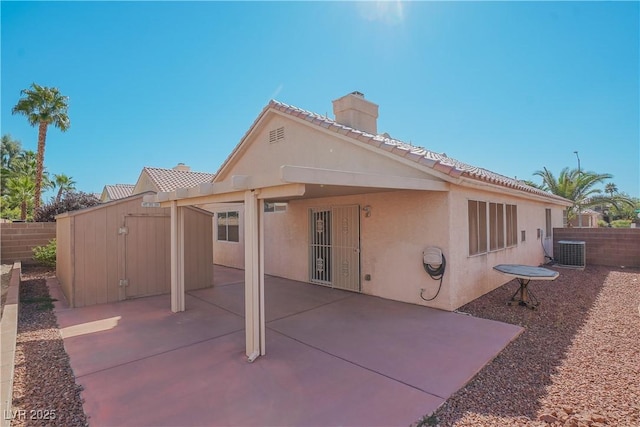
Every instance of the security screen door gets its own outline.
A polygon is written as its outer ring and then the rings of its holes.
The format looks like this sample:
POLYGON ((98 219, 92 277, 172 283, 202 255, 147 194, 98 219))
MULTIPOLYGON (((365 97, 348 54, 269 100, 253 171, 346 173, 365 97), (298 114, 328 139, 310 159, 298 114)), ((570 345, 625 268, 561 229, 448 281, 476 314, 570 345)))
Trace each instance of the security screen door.
POLYGON ((360 280, 359 205, 339 206, 328 208, 310 208, 310 249, 309 254, 310 282, 331 286, 335 288, 360 292, 360 280))

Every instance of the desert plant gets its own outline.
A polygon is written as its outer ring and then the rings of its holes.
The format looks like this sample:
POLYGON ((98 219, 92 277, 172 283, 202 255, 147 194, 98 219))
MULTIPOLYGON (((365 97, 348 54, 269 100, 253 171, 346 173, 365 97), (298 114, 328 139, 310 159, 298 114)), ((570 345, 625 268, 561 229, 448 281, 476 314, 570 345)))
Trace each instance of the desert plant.
POLYGON ((56 239, 51 239, 47 245, 37 247, 33 248, 33 258, 39 263, 48 267, 56 267, 56 239))

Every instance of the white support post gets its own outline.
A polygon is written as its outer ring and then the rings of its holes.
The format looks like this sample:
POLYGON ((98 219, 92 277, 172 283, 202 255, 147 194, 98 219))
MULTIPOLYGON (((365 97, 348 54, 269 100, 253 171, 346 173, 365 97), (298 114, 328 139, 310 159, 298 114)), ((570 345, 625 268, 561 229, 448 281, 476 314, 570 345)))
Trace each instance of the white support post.
POLYGON ((259 294, 260 316, 260 335, 261 339, 260 343, 261 347, 261 355, 266 355, 266 329, 265 304, 264 261, 264 209, 265 201, 260 198, 258 205, 258 213, 259 219, 258 223, 259 227, 259 264, 260 268, 259 275, 259 294))
POLYGON ((184 220, 183 207, 179 207, 174 200, 171 205, 171 311, 178 312, 185 310, 184 277, 184 220))
POLYGON ((264 278, 263 271, 261 235, 262 222, 259 210, 262 203, 258 203, 257 197, 259 192, 255 190, 245 192, 245 207, 244 211, 245 235, 245 316, 246 351, 249 362, 253 362, 257 357, 264 354, 264 335, 265 329, 264 306, 264 278))

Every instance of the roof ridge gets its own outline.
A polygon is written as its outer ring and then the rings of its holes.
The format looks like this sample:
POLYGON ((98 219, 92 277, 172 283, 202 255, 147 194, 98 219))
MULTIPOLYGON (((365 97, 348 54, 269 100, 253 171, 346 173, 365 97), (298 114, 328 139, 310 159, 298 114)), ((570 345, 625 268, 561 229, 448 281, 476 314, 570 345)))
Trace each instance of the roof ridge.
POLYGON ((450 157, 443 153, 437 153, 425 147, 415 145, 393 138, 387 133, 376 135, 341 124, 326 116, 279 101, 271 99, 268 104, 264 107, 229 155, 221 165, 215 175, 219 174, 237 152, 243 143, 269 109, 273 109, 308 122, 312 124, 392 153, 397 156, 408 159, 454 178, 464 176, 474 180, 481 181, 553 199, 566 201, 568 200, 561 197, 528 185, 521 181, 481 167, 471 165, 450 157))

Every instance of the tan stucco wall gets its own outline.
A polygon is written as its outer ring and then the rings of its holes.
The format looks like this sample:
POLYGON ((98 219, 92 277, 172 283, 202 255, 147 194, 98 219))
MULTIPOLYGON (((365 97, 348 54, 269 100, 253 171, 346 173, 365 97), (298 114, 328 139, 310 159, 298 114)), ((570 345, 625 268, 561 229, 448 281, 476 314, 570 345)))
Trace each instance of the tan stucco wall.
POLYGON ((148 191, 158 192, 158 188, 151 179, 146 171, 143 170, 131 194, 139 194, 148 191))
POLYGON ((223 181, 232 175, 247 175, 279 177, 280 165, 290 165, 367 173, 371 173, 428 179, 427 174, 415 168, 401 163, 398 159, 391 159, 365 148, 357 147, 354 143, 342 140, 333 132, 328 133, 297 123, 290 119, 275 115, 255 133, 236 155, 230 166, 222 173, 215 177, 215 181, 223 181), (285 130, 285 139, 274 143, 268 143, 269 131, 283 126, 285 130))
POLYGON ((230 204, 224 204, 206 205, 202 207, 208 211, 214 213, 212 230, 213 236, 213 262, 216 264, 235 268, 244 269, 244 208, 243 204, 230 204), (217 212, 227 212, 230 211, 239 211, 239 242, 218 241, 217 236, 217 212))
POLYGON ((552 227, 562 227, 562 207, 496 193, 455 186, 450 194, 451 205, 451 236, 452 248, 449 265, 451 274, 455 277, 456 286, 452 289, 450 303, 452 307, 458 307, 498 287, 513 279, 493 270, 493 266, 506 263, 537 265, 545 262, 541 239, 537 237, 537 229, 545 230, 546 208, 552 208, 552 227), (469 256, 468 229, 468 200, 474 200, 517 205, 518 245, 479 255, 469 256), (526 240, 521 242, 521 230, 526 231, 526 240))
MULTIPOLYGON (((438 283, 430 278, 423 269, 422 252, 426 246, 439 246, 446 255, 449 251, 447 204, 447 194, 442 192, 423 192, 401 191, 352 196, 294 201, 288 204, 286 213, 265 213, 265 273, 305 282, 309 280, 308 258, 309 254, 309 208, 351 205, 371 206, 371 216, 367 218, 361 209, 360 219, 361 263, 362 292, 390 299, 427 305, 420 297, 420 288, 426 288, 425 296, 436 292, 438 283), (370 281, 363 280, 366 274, 372 275, 370 281)), ((449 277, 445 276, 442 293, 429 305, 445 309, 449 307, 444 289, 448 286, 449 277)))
MULTIPOLYGON (((309 252, 309 209, 345 205, 371 206, 371 216, 367 218, 362 210, 360 217, 361 261, 361 280, 363 293, 390 299, 449 310, 453 310, 511 280, 511 278, 494 271, 492 266, 503 263, 517 263, 536 265, 544 262, 544 254, 537 230, 545 228, 545 208, 552 208, 552 226, 557 227, 562 225, 562 211, 560 207, 485 191, 456 187, 453 193, 435 192, 402 191, 328 198, 290 201, 285 212, 265 213, 265 273, 304 282, 309 282, 308 256, 309 252), (468 222, 467 203, 468 199, 518 205, 518 246, 474 256, 468 256, 468 222), (425 288, 424 297, 432 297, 438 289, 438 282, 431 279, 422 268, 422 251, 428 246, 436 246, 442 249, 447 261, 447 268, 441 291, 435 300, 427 303, 420 298, 420 289, 425 288), (526 230, 526 240, 521 242, 521 230, 526 230), (363 280, 366 274, 372 275, 370 281, 363 280)), ((244 247, 241 228, 241 239, 240 243, 214 242, 214 259, 216 263, 243 269, 244 247)))

